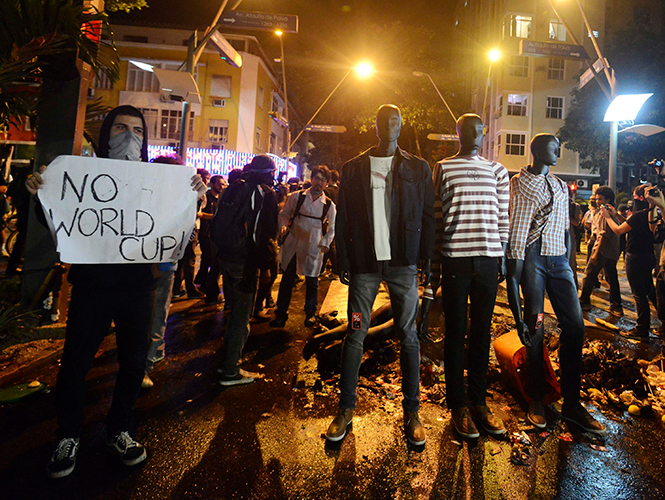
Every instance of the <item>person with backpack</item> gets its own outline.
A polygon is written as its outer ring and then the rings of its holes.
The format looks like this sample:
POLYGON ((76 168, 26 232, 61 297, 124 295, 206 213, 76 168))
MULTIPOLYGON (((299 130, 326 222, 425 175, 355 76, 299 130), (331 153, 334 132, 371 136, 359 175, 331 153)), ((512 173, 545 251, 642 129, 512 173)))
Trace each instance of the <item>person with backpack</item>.
POLYGON ((216 247, 223 278, 226 302, 231 304, 222 351, 223 366, 218 370, 222 387, 252 383, 259 376, 239 368, 238 364, 245 344, 249 335, 249 322, 253 311, 259 271, 273 267, 277 256, 276 246, 278 206, 276 193, 272 187, 276 165, 268 155, 258 155, 253 158, 242 178, 230 184, 221 197, 210 227, 212 241, 216 247))
POLYGON ((324 164, 313 168, 310 188, 290 194, 279 216, 280 235, 283 239, 279 257, 283 274, 279 290, 275 320, 270 323, 272 327, 283 328, 288 320, 288 311, 297 274, 305 275, 306 287, 305 314, 305 326, 310 327, 315 325, 318 300, 318 282, 324 254, 328 251, 333 240, 336 214, 336 206, 324 191, 330 179, 330 170, 324 164))

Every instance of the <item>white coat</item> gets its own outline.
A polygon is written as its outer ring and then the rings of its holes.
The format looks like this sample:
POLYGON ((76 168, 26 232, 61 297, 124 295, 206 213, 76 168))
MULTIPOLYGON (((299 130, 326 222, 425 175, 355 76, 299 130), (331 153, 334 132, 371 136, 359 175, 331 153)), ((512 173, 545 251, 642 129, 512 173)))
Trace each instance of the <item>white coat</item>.
MULTIPOLYGON (((283 270, 287 267, 294 255, 297 255, 297 273, 309 277, 318 277, 320 272, 324 255, 320 249, 319 245, 329 248, 333 240, 335 232, 336 206, 332 201, 326 217, 329 222, 328 233, 323 237, 321 217, 327 200, 325 193, 313 201, 310 188, 306 190, 306 197, 300 209, 299 213, 310 217, 299 216, 295 218, 289 234, 280 249, 279 258, 283 270)), ((288 196, 278 218, 280 229, 288 225, 295 211, 300 192, 294 192, 288 196)))

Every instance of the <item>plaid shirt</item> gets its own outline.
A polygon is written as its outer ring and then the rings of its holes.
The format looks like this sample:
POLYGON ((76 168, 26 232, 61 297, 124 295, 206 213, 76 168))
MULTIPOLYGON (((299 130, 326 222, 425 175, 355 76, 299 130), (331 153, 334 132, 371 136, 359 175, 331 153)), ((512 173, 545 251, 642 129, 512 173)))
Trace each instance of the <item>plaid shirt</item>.
POLYGON ((569 225, 569 203, 567 185, 555 176, 549 173, 545 175, 534 175, 528 171, 527 167, 523 167, 520 172, 511 179, 510 186, 510 226, 509 247, 506 258, 524 260, 526 248, 542 237, 541 256, 559 256, 566 253, 565 238, 565 233, 569 225))

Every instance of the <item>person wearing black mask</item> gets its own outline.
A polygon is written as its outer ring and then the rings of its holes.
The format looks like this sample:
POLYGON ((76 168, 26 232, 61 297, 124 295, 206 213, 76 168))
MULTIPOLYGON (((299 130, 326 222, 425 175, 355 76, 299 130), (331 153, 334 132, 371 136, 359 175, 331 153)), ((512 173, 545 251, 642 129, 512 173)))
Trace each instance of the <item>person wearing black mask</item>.
POLYGON ((638 318, 636 327, 626 332, 622 332, 622 335, 639 340, 648 340, 650 329, 650 300, 657 309, 656 293, 653 281, 652 274, 655 265, 654 244, 654 239, 650 224, 657 217, 654 206, 646 200, 646 193, 651 188, 651 184, 644 184, 635 188, 633 195, 633 213, 625 222, 619 223, 615 220, 616 212, 613 207, 609 206, 600 208, 602 215, 613 232, 620 236, 627 233, 625 261, 627 276, 636 305, 638 318))
MULTIPOLYGON (((132 413, 142 384, 156 297, 156 286, 160 273, 157 264, 76 264, 71 267, 68 278, 72 286, 64 349, 56 386, 57 430, 58 443, 47 467, 47 473, 52 478, 66 477, 74 470, 83 420, 85 378, 100 345, 114 321, 119 367, 112 403, 106 419, 108 450, 119 457, 124 464, 130 466, 140 463, 147 458, 146 447, 133 439, 132 413)), ((139 162, 148 162, 148 142, 146 125, 142 112, 131 106, 120 106, 109 113, 103 122, 100 133, 98 157, 139 162)), ((42 175, 46 167, 42 167, 27 178, 26 188, 34 196, 44 183, 42 175)), ((199 176, 194 175, 190 186, 203 197, 206 189, 199 176)))

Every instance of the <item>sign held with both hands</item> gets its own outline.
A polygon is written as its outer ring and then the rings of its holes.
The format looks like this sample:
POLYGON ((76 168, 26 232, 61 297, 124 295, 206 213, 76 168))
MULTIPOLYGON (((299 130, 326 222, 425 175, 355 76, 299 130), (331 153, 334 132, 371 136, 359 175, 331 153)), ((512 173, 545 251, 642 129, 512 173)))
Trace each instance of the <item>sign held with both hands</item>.
POLYGON ((60 156, 51 163, 43 174, 44 186, 37 192, 62 262, 77 264, 150 263, 171 262, 181 259, 195 225, 197 193, 190 188, 191 178, 195 173, 193 167, 73 156, 60 156))

